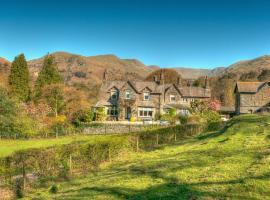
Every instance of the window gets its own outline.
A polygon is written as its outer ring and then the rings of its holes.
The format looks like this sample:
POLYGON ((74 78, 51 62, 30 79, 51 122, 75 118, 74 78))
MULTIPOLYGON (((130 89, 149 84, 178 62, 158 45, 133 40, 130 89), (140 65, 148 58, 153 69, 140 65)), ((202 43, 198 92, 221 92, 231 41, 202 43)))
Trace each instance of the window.
POLYGON ((153 109, 151 108, 139 108, 138 111, 139 117, 152 117, 153 113, 153 109))
POLYGON ((175 102, 176 100, 176 99, 175 95, 170 95, 170 102, 175 102))
POLYGON ((149 100, 150 98, 150 94, 148 92, 144 92, 146 93, 143 93, 144 97, 144 100, 149 100))
POLYGON ((117 116, 118 115, 118 111, 117 107, 113 106, 114 107, 108 107, 107 114, 109 116, 117 116))
POLYGON ((131 99, 131 95, 130 90, 126 90, 125 95, 125 99, 131 99))
POLYGON ((112 90, 111 93, 111 99, 113 100, 117 100, 118 98, 118 91, 116 90, 112 90))
POLYGON ((184 102, 188 102, 188 99, 187 98, 183 98, 182 101, 184 102))

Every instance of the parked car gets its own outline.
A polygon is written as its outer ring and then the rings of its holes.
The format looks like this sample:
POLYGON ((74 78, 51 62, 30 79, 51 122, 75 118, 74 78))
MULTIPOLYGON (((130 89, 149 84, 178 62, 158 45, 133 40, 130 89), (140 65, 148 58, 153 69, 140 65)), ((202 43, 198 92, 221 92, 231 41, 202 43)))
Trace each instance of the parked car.
POLYGON ((165 126, 171 125, 170 124, 170 122, 169 121, 161 120, 160 120, 159 124, 165 126))

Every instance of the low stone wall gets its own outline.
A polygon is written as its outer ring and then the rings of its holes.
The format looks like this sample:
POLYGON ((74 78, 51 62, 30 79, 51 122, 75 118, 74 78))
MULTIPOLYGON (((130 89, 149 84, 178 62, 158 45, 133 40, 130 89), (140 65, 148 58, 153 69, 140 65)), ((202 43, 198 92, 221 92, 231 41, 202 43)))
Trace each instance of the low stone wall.
POLYGON ((116 134, 123 133, 121 134, 128 133, 144 131, 148 129, 152 129, 156 128, 165 127, 165 126, 156 125, 154 124, 143 125, 135 124, 126 124, 110 123, 106 123, 102 124, 91 124, 84 128, 83 132, 87 134, 116 134))

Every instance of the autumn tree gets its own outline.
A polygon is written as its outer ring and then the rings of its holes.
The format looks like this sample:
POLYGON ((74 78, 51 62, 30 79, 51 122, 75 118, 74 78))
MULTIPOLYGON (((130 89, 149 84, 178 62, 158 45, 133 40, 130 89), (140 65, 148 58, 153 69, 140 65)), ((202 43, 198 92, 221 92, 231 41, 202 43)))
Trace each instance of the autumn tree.
POLYGON ((64 86, 60 84, 52 84, 50 85, 44 86, 41 91, 42 96, 41 97, 41 101, 44 101, 50 106, 54 113, 55 117, 57 117, 60 112, 64 110, 65 105, 66 105, 64 100, 63 89, 64 86))
POLYGON ((155 81, 153 80, 160 82, 162 84, 172 83, 177 84, 184 84, 184 81, 181 76, 176 70, 172 69, 161 69, 157 70, 148 75, 145 80, 148 81, 155 81))
POLYGON ((47 56, 46 56, 43 62, 43 65, 41 70, 36 81, 35 88, 36 97, 40 97, 41 95, 42 88, 48 85, 62 83, 63 81, 58 70, 53 56, 49 55, 47 56))
POLYGON ((9 84, 12 95, 13 95, 22 101, 25 101, 29 100, 30 93, 29 78, 29 72, 26 60, 25 59, 24 54, 20 54, 19 56, 15 57, 14 61, 12 63, 9 78, 9 84))

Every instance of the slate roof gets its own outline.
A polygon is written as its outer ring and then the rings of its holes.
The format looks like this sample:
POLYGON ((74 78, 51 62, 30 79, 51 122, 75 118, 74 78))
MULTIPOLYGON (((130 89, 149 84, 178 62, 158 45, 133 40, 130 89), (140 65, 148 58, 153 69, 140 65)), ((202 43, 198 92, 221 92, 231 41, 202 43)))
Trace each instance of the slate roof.
POLYGON ((238 88, 238 92, 243 93, 254 93, 258 92, 259 88, 265 84, 265 82, 237 82, 236 85, 237 90, 238 88))
MULTIPOLYGON (((211 94, 210 89, 208 89, 197 87, 181 87, 177 85, 173 84, 167 84, 161 85, 154 82, 140 81, 104 81, 100 89, 99 98, 100 100, 96 103, 95 107, 106 106, 111 106, 115 103, 110 100, 106 101, 104 98, 104 94, 108 93, 113 88, 115 88, 119 90, 127 83, 131 85, 137 93, 142 93, 145 88, 149 89, 151 94, 162 94, 163 90, 167 90, 171 87, 175 87, 183 97, 190 98, 210 98, 211 94)), ((155 107, 154 103, 150 100, 151 101, 143 101, 138 103, 138 106, 142 106, 155 107)))
POLYGON ((185 97, 202 98, 210 98, 211 96, 211 94, 210 89, 207 89, 199 87, 181 87, 179 88, 178 88, 181 94, 185 97))

